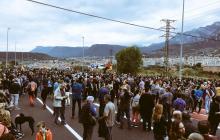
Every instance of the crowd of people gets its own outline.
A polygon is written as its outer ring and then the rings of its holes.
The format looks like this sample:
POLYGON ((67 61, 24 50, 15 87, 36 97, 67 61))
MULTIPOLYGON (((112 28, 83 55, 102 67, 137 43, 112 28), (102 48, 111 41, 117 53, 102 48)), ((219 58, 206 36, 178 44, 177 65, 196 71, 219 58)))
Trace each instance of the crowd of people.
MULTIPOLYGON (((66 125, 65 114, 65 110, 66 106, 72 106, 72 119, 78 118, 84 129, 83 136, 83 140, 91 140, 93 132, 94 126, 98 125, 98 132, 99 136, 107 140, 112 140, 112 128, 116 126, 123 130, 126 126, 129 130, 135 127, 142 127, 143 131, 153 131, 155 140, 163 140, 167 138, 170 140, 218 140, 219 138, 216 134, 220 120, 220 81, 213 79, 198 79, 184 78, 180 80, 174 77, 144 76, 136 76, 129 74, 103 73, 85 72, 79 72, 68 70, 28 69, 10 69, 2 72, 0 100, 0 140, 5 140, 5 136, 9 140, 19 139, 23 137, 23 133, 17 130, 13 123, 10 112, 14 110, 20 110, 19 101, 19 97, 24 95, 29 97, 29 101, 30 107, 35 107, 36 101, 36 97, 40 96, 43 102, 42 109, 46 109, 48 97, 53 99, 54 121, 56 125, 66 125), (191 119, 191 114, 196 112, 197 114, 203 113, 208 115, 208 120, 201 120, 195 125, 191 119), (76 114, 76 103, 79 111, 76 114), (93 103, 95 102, 99 104, 99 108, 93 103), (60 116, 61 121, 57 121, 60 116), (205 112, 201 111, 204 107, 205 112)), ((37 126, 39 129, 36 135, 36 140, 52 140, 52 131, 46 127, 46 122, 39 122, 37 126)))

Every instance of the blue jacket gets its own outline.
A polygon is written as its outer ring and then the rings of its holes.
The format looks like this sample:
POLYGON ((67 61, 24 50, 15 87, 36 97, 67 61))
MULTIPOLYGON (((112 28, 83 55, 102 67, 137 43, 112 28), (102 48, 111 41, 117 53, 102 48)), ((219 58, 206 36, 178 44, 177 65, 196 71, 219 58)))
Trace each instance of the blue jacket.
POLYGON ((200 88, 199 90, 195 90, 195 94, 196 100, 200 100, 198 99, 202 98, 203 94, 203 92, 200 88))
POLYGON ((83 90, 82 84, 78 83, 73 83, 72 86, 72 97, 75 99, 81 99, 83 90))

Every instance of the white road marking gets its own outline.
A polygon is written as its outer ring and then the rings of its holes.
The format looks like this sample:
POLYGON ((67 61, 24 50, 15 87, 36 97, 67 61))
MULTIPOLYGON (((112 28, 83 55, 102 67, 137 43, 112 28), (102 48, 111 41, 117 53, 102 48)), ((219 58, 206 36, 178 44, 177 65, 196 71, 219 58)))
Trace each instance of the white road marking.
MULTIPOLYGON (((78 140, 83 140, 83 138, 73 129, 66 123, 64 126, 68 129, 68 131, 72 133, 78 140)), ((46 105, 46 108, 52 115, 54 111, 49 107, 46 105)), ((37 99, 43 106, 43 103, 41 99, 37 98, 37 99)), ((61 121, 61 120, 59 116, 59 121, 61 121)))

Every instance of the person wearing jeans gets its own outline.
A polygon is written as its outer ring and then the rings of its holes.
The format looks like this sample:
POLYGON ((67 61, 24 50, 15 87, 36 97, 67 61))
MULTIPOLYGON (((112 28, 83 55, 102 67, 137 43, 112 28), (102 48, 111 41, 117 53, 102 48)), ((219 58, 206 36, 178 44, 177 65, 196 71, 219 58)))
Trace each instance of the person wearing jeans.
POLYGON ((212 98, 214 94, 214 93, 211 89, 209 84, 206 90, 205 89, 206 94, 205 99, 205 106, 206 114, 208 114, 210 109, 210 105, 212 98))
POLYGON ((11 94, 11 99, 10 106, 14 106, 16 110, 19 110, 18 104, 19 98, 19 94, 11 94))
POLYGON ((11 98, 10 107, 13 107, 14 106, 16 110, 17 110, 21 109, 18 107, 19 95, 20 87, 19 83, 15 80, 13 80, 13 81, 9 88, 9 91, 11 95, 11 98))
POLYGON ((79 107, 78 112, 78 116, 80 116, 81 109, 81 105, 82 93, 83 89, 82 85, 79 80, 73 79, 72 82, 72 119, 74 119, 75 115, 75 105, 77 101, 78 105, 78 109, 79 107))

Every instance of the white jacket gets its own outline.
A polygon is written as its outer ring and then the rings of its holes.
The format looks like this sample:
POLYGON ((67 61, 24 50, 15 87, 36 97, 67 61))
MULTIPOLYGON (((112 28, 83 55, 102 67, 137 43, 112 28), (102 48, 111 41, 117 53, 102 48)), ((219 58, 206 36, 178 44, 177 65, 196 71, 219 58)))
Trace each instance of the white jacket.
POLYGON ((62 103, 62 101, 65 97, 62 96, 61 93, 59 86, 54 92, 54 96, 53 105, 55 107, 62 107, 61 101, 62 103))

